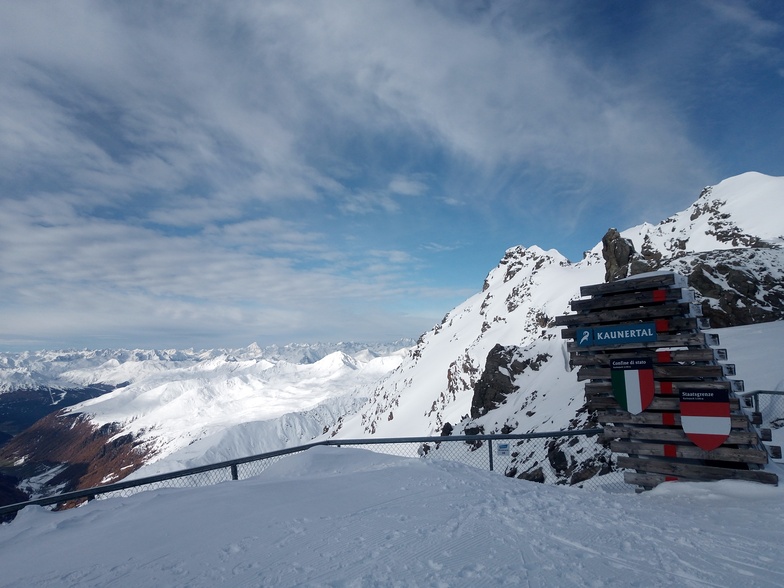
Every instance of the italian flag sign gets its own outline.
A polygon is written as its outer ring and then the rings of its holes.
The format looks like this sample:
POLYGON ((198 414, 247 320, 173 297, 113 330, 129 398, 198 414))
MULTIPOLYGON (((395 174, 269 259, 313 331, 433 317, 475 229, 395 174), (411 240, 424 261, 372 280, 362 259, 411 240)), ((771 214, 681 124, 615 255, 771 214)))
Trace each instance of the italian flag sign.
POLYGON ((710 451, 719 447, 728 437, 731 431, 731 420, 729 396, 729 390, 685 389, 680 389, 680 407, 682 428, 690 440, 697 446, 705 451, 710 451))
POLYGON ((614 396, 622 408, 633 414, 641 414, 651 403, 654 396, 654 386, 653 363, 651 358, 633 358, 629 359, 610 359, 612 389, 614 396))

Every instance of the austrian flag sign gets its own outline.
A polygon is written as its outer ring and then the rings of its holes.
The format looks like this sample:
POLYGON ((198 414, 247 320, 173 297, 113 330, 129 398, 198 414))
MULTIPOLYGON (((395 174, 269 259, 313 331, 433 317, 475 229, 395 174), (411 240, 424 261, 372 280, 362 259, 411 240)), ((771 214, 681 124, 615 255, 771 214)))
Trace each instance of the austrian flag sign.
POLYGON ((688 438, 696 445, 705 451, 710 451, 719 447, 728 437, 731 431, 731 423, 729 395, 729 390, 685 389, 680 389, 680 407, 682 427, 688 438))
POLYGON ((611 377, 613 394, 620 406, 632 414, 641 414, 651 403, 654 396, 654 379, 652 358, 633 358, 629 359, 610 359, 611 377))

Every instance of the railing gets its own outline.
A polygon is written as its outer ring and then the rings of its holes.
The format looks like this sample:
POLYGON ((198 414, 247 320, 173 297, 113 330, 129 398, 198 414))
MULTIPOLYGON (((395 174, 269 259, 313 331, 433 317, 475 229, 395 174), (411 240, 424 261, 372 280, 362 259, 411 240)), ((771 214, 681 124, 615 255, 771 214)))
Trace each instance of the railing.
POLYGON ((752 410, 751 417, 751 422, 757 429, 761 440, 766 445, 770 458, 775 461, 782 461, 782 444, 784 444, 784 431, 777 432, 774 436, 773 430, 784 429, 784 391, 776 390, 753 390, 751 391, 738 393, 738 396, 744 399, 745 407, 752 410))
MULTIPOLYGON (((0 519, 14 514, 25 507, 35 505, 59 508, 88 500, 131 495, 138 492, 163 488, 208 486, 225 481, 244 479, 256 476, 280 459, 319 446, 351 446, 367 448, 377 452, 409 457, 458 461, 474 467, 500 472, 511 477, 525 477, 520 472, 525 465, 550 464, 546 476, 544 471, 538 480, 545 483, 570 484, 569 478, 564 475, 557 476, 559 465, 554 462, 553 454, 562 462, 566 455, 592 455, 589 438, 601 434, 601 429, 507 435, 495 435, 354 439, 332 439, 247 457, 136 479, 122 481, 102 486, 44 497, 0 507, 0 519)), ((623 483, 621 474, 608 468, 602 475, 592 475, 571 484, 580 487, 626 491, 631 488, 623 483)))

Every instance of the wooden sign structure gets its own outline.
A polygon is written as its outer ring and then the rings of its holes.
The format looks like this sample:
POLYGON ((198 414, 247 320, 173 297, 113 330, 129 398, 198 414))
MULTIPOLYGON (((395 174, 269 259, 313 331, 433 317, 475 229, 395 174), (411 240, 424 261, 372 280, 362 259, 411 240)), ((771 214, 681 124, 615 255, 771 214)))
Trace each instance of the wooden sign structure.
POLYGON ((716 348, 719 344, 718 335, 700 332, 709 327, 694 299, 685 276, 673 273, 655 272, 612 282, 581 287, 583 299, 571 301, 572 314, 556 317, 556 324, 564 327, 561 338, 573 340, 567 344, 572 367, 578 367, 578 381, 584 381, 588 409, 596 412, 612 451, 618 454, 617 465, 625 469, 624 480, 646 490, 662 482, 674 480, 706 481, 724 479, 739 479, 778 484, 777 475, 761 469, 769 458, 733 392, 743 391, 743 381, 726 378, 735 375, 734 364, 720 363, 727 360, 726 350, 716 348))

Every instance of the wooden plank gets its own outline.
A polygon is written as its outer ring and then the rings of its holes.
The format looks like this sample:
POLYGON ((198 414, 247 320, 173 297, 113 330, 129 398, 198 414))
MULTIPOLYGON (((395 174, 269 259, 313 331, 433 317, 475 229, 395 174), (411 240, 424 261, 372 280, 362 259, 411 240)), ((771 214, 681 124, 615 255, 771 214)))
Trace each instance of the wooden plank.
MULTIPOLYGON (((661 334, 668 333, 681 333, 684 331, 696 331, 710 328, 708 319, 695 317, 671 317, 673 318, 661 319, 656 321, 657 332, 661 334)), ((578 326, 573 326, 564 328, 560 331, 562 339, 574 339, 578 326)))
POLYGON ((570 307, 574 312, 639 306, 642 305, 681 302, 694 302, 694 294, 692 290, 679 288, 660 288, 640 292, 624 293, 612 296, 596 297, 570 301, 570 307))
POLYGON ((619 441, 612 441, 611 450, 618 453, 624 453, 632 456, 636 455, 662 457, 696 459, 745 463, 752 463, 762 465, 768 462, 767 453, 764 449, 752 448, 727 448, 721 447, 708 452, 692 445, 657 444, 651 443, 639 443, 619 441))
MULTIPOLYGON (((717 381, 683 381, 679 382, 659 381, 654 381, 654 393, 657 395, 674 396, 678 396, 681 388, 690 389, 727 390, 733 392, 738 392, 735 385, 738 380, 721 380, 717 381)), ((612 385, 610 381, 587 382, 584 386, 585 395, 589 398, 598 395, 603 395, 612 396, 612 385)))
POLYGON ((688 282, 686 276, 672 272, 633 276, 625 279, 607 283, 602 283, 580 287, 580 292, 581 296, 586 296, 603 295, 672 286, 677 287, 688 287, 688 282))
MULTIPOLYGON (((608 439, 627 439, 691 443, 691 442, 681 428, 660 428, 638 427, 610 426, 605 426, 603 436, 608 439)), ((731 431, 727 439, 723 445, 756 445, 759 441, 756 433, 749 431, 731 431)))
POLYGON ((702 313, 702 307, 696 304, 688 303, 673 303, 616 310, 609 310, 586 313, 582 313, 567 315, 562 315, 555 317, 555 326, 579 326, 583 327, 609 324, 630 322, 640 320, 649 320, 682 316, 687 317, 700 317, 702 313))
POLYGON ((688 334, 677 334, 673 335, 659 334, 656 341, 607 345, 599 345, 584 347, 579 346, 573 341, 567 343, 567 350, 571 353, 594 351, 602 351, 667 348, 680 347, 707 347, 717 346, 721 343, 718 334, 710 333, 692 333, 688 334))
MULTIPOLYGON (((601 411, 609 409, 619 409, 620 406, 614 397, 610 396, 591 397, 586 404, 589 411, 601 411)), ((657 410, 674 411, 679 410, 679 400, 675 398, 654 397, 653 401, 647 410, 657 410)))
POLYGON ((674 461, 668 461, 621 456, 617 457, 617 467, 638 470, 636 471, 656 474, 673 475, 680 478, 698 481, 710 481, 726 479, 734 479, 745 480, 777 485, 779 480, 776 474, 762 470, 746 470, 682 463, 674 461))
MULTIPOLYGON (((612 423, 617 425, 622 424, 647 425, 670 426, 681 427, 681 416, 679 412, 652 412, 648 411, 635 415, 625 411, 617 411, 613 412, 603 411, 598 416, 598 422, 603 425, 612 423)), ((734 429, 748 430, 749 422, 748 417, 742 414, 731 415, 731 427, 734 429)))
MULTIPOLYGON (((728 375, 725 366, 721 365, 685 365, 676 364, 672 365, 654 365, 653 368, 654 379, 666 379, 709 378, 722 378, 728 375)), ((578 370, 577 377, 578 381, 593 379, 609 380, 611 377, 611 370, 609 367, 583 366, 578 370)))
MULTIPOLYGON (((666 411, 675 412, 680 410, 680 401, 678 397, 659 396, 655 396, 647 410, 652 411, 666 411)), ((588 399, 587 404, 588 411, 601 411, 609 409, 621 409, 614 396, 595 396, 588 399)), ((738 399, 730 399, 730 405, 731 411, 740 411, 738 399)))
POLYGON ((570 361, 573 366, 602 366, 609 367, 610 359, 649 358, 659 364, 681 362, 704 362, 708 363, 718 361, 721 350, 709 348, 689 349, 658 351, 650 349, 635 351, 625 351, 605 353, 597 352, 578 354, 572 354, 570 361))

